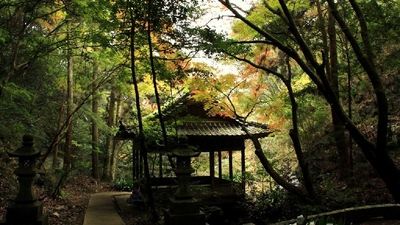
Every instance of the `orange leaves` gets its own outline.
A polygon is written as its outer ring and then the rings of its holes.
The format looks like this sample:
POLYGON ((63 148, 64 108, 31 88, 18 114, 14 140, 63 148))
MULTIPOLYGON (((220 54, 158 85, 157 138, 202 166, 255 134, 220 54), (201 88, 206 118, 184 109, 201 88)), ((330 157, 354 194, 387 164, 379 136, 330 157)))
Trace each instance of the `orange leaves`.
POLYGON ((275 67, 279 65, 278 56, 278 55, 275 50, 271 49, 270 47, 266 47, 265 49, 260 51, 255 57, 254 60, 256 64, 267 67, 275 67))

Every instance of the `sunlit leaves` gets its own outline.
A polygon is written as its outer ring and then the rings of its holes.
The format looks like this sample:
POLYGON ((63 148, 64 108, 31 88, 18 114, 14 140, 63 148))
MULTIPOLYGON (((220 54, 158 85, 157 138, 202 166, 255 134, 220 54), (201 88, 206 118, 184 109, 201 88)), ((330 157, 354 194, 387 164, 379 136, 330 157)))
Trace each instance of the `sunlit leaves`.
POLYGON ((212 57, 216 59, 221 59, 226 57, 226 54, 230 55, 243 54, 251 54, 251 50, 252 46, 239 44, 235 41, 226 37, 224 34, 219 33, 215 30, 210 28, 203 29, 198 29, 197 34, 201 42, 199 49, 203 51, 208 57, 212 57))
MULTIPOLYGON (((270 12, 267 8, 263 7, 259 7, 258 4, 257 5, 250 9, 246 18, 251 22, 258 26, 269 26, 272 21, 272 20, 276 19, 274 14, 270 12)), ((250 27, 242 21, 236 21, 233 26, 232 28, 233 34, 233 38, 237 39, 238 40, 253 40, 260 39, 261 37, 259 33, 250 27)))

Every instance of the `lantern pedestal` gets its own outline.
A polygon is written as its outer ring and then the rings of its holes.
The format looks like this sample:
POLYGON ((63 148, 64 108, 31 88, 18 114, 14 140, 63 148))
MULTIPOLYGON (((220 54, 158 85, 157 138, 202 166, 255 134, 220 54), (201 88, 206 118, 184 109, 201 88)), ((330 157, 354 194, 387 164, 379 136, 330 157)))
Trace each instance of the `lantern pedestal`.
POLYGON ((170 210, 169 208, 170 213, 177 214, 189 214, 198 213, 199 211, 199 203, 196 199, 182 200, 177 200, 174 198, 170 198, 170 205, 169 203, 170 210))
POLYGON ((23 225, 27 224, 31 225, 47 225, 48 223, 48 216, 47 214, 43 214, 43 206, 42 202, 37 201, 37 202, 25 204, 14 204, 9 207, 7 207, 7 211, 6 215, 7 221, 3 221, 1 224, 19 224, 23 225))
POLYGON ((13 204, 7 208, 6 216, 6 220, 0 222, 0 225, 48 225, 48 215, 43 213, 43 206, 42 202, 37 200, 37 195, 33 187, 34 179, 37 173, 36 166, 36 160, 40 155, 40 151, 36 151, 33 147, 33 136, 24 134, 22 146, 13 152, 7 152, 10 157, 17 157, 19 160, 19 165, 14 173, 18 176, 19 190, 13 204))
POLYGON ((174 198, 170 198, 170 209, 164 209, 164 225, 182 225, 186 224, 195 225, 205 225, 206 223, 205 214, 199 210, 199 202, 195 199, 182 200, 178 200, 174 198))
POLYGON ((168 224, 179 225, 189 225, 187 224, 194 225, 205 225, 206 223, 205 214, 201 212, 196 213, 184 214, 175 214, 171 213, 167 208, 165 211, 164 209, 164 225, 170 225, 168 224))
POLYGON ((164 210, 164 225, 205 225, 206 223, 205 214, 199 210, 199 202, 194 198, 190 188, 190 179, 191 175, 194 171, 190 164, 190 157, 196 157, 201 153, 195 151, 187 145, 187 142, 184 142, 179 148, 174 150, 171 155, 177 158, 177 167, 174 171, 177 177, 178 181, 178 186, 177 190, 174 195, 174 197, 170 198, 170 208, 164 210))

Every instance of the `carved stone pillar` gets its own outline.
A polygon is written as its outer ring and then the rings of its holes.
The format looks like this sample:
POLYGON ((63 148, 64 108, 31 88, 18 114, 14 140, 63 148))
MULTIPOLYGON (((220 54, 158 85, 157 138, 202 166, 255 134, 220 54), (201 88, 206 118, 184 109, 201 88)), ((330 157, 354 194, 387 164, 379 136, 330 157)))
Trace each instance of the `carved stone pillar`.
POLYGON ((43 213, 43 206, 42 202, 37 200, 37 195, 33 187, 34 179, 37 173, 36 164, 36 160, 40 155, 40 151, 35 150, 33 147, 33 136, 29 135, 24 135, 23 138, 22 146, 13 152, 7 152, 10 157, 17 157, 19 161, 18 167, 14 173, 18 176, 19 190, 13 204, 7 208, 6 217, 5 221, 0 222, 0 224, 24 225, 28 224, 37 225, 48 225, 48 215, 43 213))
POLYGON ((199 205, 198 201, 194 198, 190 188, 190 181, 191 175, 194 171, 190 164, 191 157, 195 157, 199 156, 200 152, 195 151, 196 149, 187 145, 187 141, 180 144, 179 148, 172 151, 171 156, 176 157, 177 159, 177 167, 174 171, 177 177, 178 181, 178 187, 174 195, 170 200, 170 208, 164 211, 164 225, 185 225, 189 224, 194 225, 205 225, 205 214, 199 210, 199 205))

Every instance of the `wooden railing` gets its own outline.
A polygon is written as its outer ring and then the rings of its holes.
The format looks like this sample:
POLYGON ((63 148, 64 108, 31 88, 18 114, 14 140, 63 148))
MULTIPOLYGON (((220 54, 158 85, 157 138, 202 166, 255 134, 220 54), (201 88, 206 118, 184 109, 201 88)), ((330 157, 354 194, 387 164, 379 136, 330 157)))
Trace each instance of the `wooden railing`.
MULTIPOLYGON (((211 178, 206 176, 200 177, 191 177, 192 188, 193 194, 195 198, 201 199, 222 198, 220 199, 237 198, 244 195, 244 186, 240 183, 235 182, 218 178, 214 178, 214 185, 211 184, 211 178)), ((168 178, 155 178, 152 182, 153 189, 171 189, 169 188, 175 189, 178 184, 175 176, 168 178)))

